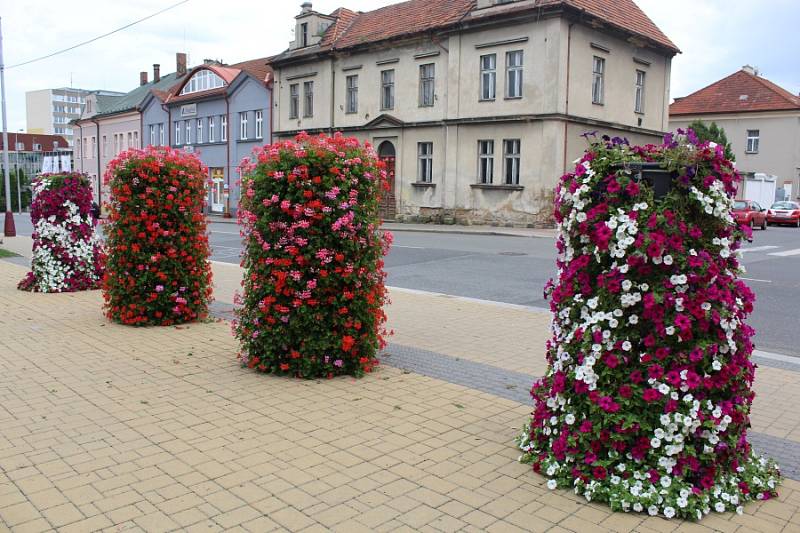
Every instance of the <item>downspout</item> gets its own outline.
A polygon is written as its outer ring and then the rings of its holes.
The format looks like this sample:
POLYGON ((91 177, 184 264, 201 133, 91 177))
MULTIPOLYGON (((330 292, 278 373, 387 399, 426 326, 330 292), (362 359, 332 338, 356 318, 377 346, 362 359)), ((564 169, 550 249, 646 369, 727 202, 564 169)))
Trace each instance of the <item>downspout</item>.
MULTIPOLYGON (((80 169, 81 173, 84 173, 84 168, 83 159, 84 149, 82 141, 82 125, 76 123, 79 129, 79 141, 81 148, 79 155, 80 165, 80 169)), ((73 141, 73 148, 75 143, 73 141)), ((73 149, 73 154, 74 152, 74 147, 73 149)))
POLYGON ((333 136, 334 130, 335 104, 335 73, 334 62, 336 57, 332 53, 331 58, 331 75, 330 108, 330 123, 329 134, 333 136))
POLYGON ((100 137, 100 126, 98 122, 93 117, 92 121, 96 127, 96 136, 98 140, 96 143, 97 151, 97 173, 98 195, 98 205, 102 207, 102 191, 101 172, 100 149, 100 145, 99 141, 100 137))
POLYGON ((566 70, 565 110, 564 130, 563 151, 563 169, 562 174, 566 174, 567 170, 567 157, 568 135, 569 111, 570 79, 571 40, 571 34, 574 23, 570 23, 568 27, 567 55, 566 70))
POLYGON ((275 115, 274 108, 274 77, 273 80, 268 86, 269 92, 269 102, 270 134, 269 138, 270 140, 270 144, 274 144, 274 119, 275 115))
POLYGON ((225 211, 224 215, 230 216, 230 190, 231 192, 230 182, 231 166, 230 168, 231 153, 230 155, 232 138, 232 124, 230 114, 229 101, 229 97, 226 91, 225 96, 226 112, 228 129, 226 139, 226 180, 228 193, 225 199, 225 211))
POLYGON ((167 118, 167 122, 166 127, 167 135, 165 140, 166 142, 166 146, 168 147, 172 146, 173 134, 171 127, 172 122, 171 119, 171 115, 169 110, 169 106, 165 103, 161 103, 162 111, 166 112, 167 118))

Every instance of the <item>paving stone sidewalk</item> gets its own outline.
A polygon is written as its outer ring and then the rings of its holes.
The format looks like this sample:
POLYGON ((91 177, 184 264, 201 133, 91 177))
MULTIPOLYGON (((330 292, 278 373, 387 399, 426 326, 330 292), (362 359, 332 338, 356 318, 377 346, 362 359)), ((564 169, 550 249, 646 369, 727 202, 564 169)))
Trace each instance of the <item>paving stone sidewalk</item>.
MULTIPOLYGON (((139 329, 112 325, 102 318, 99 292, 56 295, 23 293, 14 288, 26 269, 0 260, 0 330, 0 527, 16 531, 167 531, 268 530, 343 531, 795 531, 800 530, 800 483, 789 478, 781 488, 778 500, 746 506, 744 515, 716 514, 697 524, 609 512, 605 506, 586 502, 567 491, 547 491, 543 479, 518 462, 512 441, 530 410, 524 394, 525 375, 533 379, 540 362, 514 368, 471 348, 476 338, 464 337, 453 314, 471 315, 479 303, 393 292, 392 325, 398 330, 384 365, 362 380, 299 381, 254 374, 235 363, 236 345, 224 321, 178 327, 139 329), (436 308, 452 339, 452 353, 429 349, 434 340, 422 334, 434 325, 419 306, 436 308), (515 388, 488 388, 464 369, 518 379, 515 388)), ((753 425, 781 434, 785 442, 798 442, 790 411, 800 373, 763 367, 756 378, 765 401, 756 401, 753 425)), ((507 349, 510 356, 541 360, 541 347, 522 334, 509 340, 507 331, 476 330, 471 318, 463 323, 488 344, 522 343, 507 349)), ((516 314, 517 310, 485 305, 478 310, 490 325, 506 321, 532 324, 537 332, 541 318, 516 314)), ((215 265, 215 278, 221 295, 237 275, 215 265)))

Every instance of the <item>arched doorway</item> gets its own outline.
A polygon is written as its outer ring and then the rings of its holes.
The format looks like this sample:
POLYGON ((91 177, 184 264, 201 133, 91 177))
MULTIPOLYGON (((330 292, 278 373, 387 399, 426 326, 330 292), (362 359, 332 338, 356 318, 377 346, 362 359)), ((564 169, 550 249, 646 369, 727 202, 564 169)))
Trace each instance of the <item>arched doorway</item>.
POLYGON ((393 143, 388 140, 384 140, 378 147, 378 156, 386 165, 387 180, 389 189, 384 194, 381 200, 380 209, 380 215, 383 220, 393 220, 396 215, 395 184, 396 151, 393 143))

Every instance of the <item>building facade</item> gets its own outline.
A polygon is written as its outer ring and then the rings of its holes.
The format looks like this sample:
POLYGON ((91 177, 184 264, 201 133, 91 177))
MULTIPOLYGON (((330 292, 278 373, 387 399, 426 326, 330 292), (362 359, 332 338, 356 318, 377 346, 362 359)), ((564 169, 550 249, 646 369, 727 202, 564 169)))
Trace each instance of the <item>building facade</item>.
POLYGON ((694 121, 713 122, 724 129, 735 156, 737 169, 743 174, 762 173, 777 177, 776 187, 782 190, 777 197, 795 200, 800 199, 800 97, 759 76, 751 66, 745 66, 741 70, 690 95, 676 99, 670 107, 670 129, 685 128, 694 121))
MULTIPOLYGON (((61 169, 72 170, 72 151, 65 136, 14 132, 8 135, 9 143, 9 162, 11 175, 15 177, 15 171, 20 170, 30 179, 43 171, 45 158, 50 158, 55 165, 52 169, 57 170, 61 169)), ((0 151, 4 148, 2 135, 0 135, 0 151)), ((2 176, 2 159, 0 159, 0 176, 2 176)))
POLYGON ((162 146, 167 145, 197 154, 209 170, 209 213, 232 217, 236 212, 240 195, 238 166, 243 158, 249 156, 254 147, 271 142, 271 108, 272 74, 267 57, 229 65, 209 60, 191 70, 179 83, 175 84, 166 92, 152 90, 142 107, 142 142, 146 145, 162 146))
POLYGON ((385 218, 516 225, 546 225, 551 222, 552 196, 558 179, 587 146, 581 134, 590 130, 629 138, 633 142, 651 142, 660 138, 668 123, 670 63, 678 48, 629 0, 588 0, 584 10, 573 10, 571 2, 537 1, 447 0, 435 3, 412 0, 365 13, 339 9, 328 15, 317 12, 306 2, 295 21, 295 38, 288 50, 272 59, 275 76, 275 135, 285 139, 301 131, 316 132, 341 131, 372 143, 389 168, 391 190, 383 205, 385 218))
POLYGON ((61 135, 72 147, 74 134, 71 122, 79 118, 84 111, 87 95, 92 94, 97 94, 105 96, 120 96, 125 93, 110 91, 94 91, 72 88, 59 88, 57 89, 48 89, 26 92, 26 123, 28 132, 34 134, 61 135))
POLYGON ((87 174, 92 182, 94 194, 101 205, 109 200, 108 188, 103 184, 103 176, 108 165, 119 153, 128 149, 142 147, 142 113, 143 105, 153 91, 166 91, 186 76, 186 55, 180 52, 176 56, 176 71, 162 76, 160 72, 160 65, 153 65, 153 79, 149 82, 147 72, 140 73, 139 86, 122 96, 93 94, 87 96, 83 114, 78 120, 74 121, 76 170, 87 174))

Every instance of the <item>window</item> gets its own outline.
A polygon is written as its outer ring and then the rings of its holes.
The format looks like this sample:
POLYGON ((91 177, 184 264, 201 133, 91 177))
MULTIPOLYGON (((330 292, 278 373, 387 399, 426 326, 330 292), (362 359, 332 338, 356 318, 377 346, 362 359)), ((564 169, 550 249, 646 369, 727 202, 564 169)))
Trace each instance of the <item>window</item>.
POLYGON ((759 152, 760 136, 760 130, 747 130, 747 139, 746 152, 754 154, 759 152))
POLYGON ((314 82, 312 81, 306 81, 303 85, 304 106, 303 115, 305 117, 313 117, 313 110, 314 98, 313 94, 314 82))
POLYGON ((305 48, 308 44, 308 23, 300 23, 300 46, 305 48))
POLYGON ((164 125, 165 124, 161 123, 158 125, 159 129, 159 145, 164 147, 165 143, 165 130, 164 125))
POLYGON ((96 137, 92 135, 91 140, 91 149, 92 157, 94 158, 97 152, 96 137))
POLYGON ((418 142, 418 182, 431 183, 432 181, 432 168, 433 142, 418 142))
POLYGON ((208 142, 211 143, 215 142, 215 116, 214 118, 213 116, 208 118, 208 142))
POLYGON ((435 65, 433 64, 420 65, 419 101, 419 105, 425 107, 434 105, 435 75, 435 65))
POLYGON ((240 122, 240 139, 245 141, 248 137, 248 112, 239 112, 240 122))
POLYGON ((175 135, 174 144, 176 145, 180 145, 181 143, 181 132, 180 123, 176 120, 174 123, 174 129, 175 135))
POLYGON ((604 81, 605 59, 595 56, 593 58, 593 70, 592 93, 592 104, 603 104, 604 100, 604 81))
POLYGON ((290 98, 289 119, 295 119, 299 117, 299 84, 295 83, 290 85, 290 98))
POLYGON ((644 103, 645 83, 645 79, 646 73, 640 70, 636 70, 635 98, 635 112, 640 113, 644 113, 644 103))
POLYGON ((196 143, 200 145, 203 141, 203 118, 198 118, 196 121, 196 143))
POLYGON ((185 84, 180 93, 182 95, 223 87, 226 83, 218 75, 211 71, 206 69, 203 69, 194 74, 185 84))
POLYGON ((191 123, 189 120, 185 120, 187 121, 184 121, 185 131, 185 144, 191 144, 191 123))
POLYGON ((358 110, 358 75, 351 75, 346 77, 346 113, 356 113, 358 110))
POLYGON ((480 57, 480 100, 491 100, 495 99, 496 93, 496 54, 489 54, 480 57))
MULTIPOLYGON (((42 151, 42 145, 39 143, 34 143, 33 146, 33 150, 36 151, 42 151)), ((93 143, 95 138, 93 136, 93 143)))
POLYGON ((107 136, 103 135, 105 136, 102 136, 102 145, 101 147, 102 151, 102 155, 103 157, 107 157, 107 136))
POLYGON ((83 158, 82 145, 81 140, 77 138, 76 143, 77 153, 79 158, 83 158))
POLYGON ((155 146, 156 144, 156 137, 155 126, 153 125, 149 125, 149 141, 151 146, 155 146))
POLYGON ((493 180, 494 154, 494 140, 478 140, 479 168, 478 172, 479 182, 485 184, 491 184, 493 180))
POLYGON ((139 139, 139 132, 134 130, 133 135, 133 148, 140 148, 139 139))
POLYGON ((134 147, 133 138, 132 132, 127 132, 127 140, 126 149, 130 149, 134 147))
POLYGON ((506 98, 521 98, 523 85, 523 50, 511 51, 506 53, 506 98))
POLYGON ((395 71, 392 69, 381 71, 381 110, 387 110, 394 109, 395 89, 395 71))
POLYGON ((17 142, 15 145, 16 152, 17 151, 24 151, 24 143, 22 142, 17 142))
POLYGON ((223 143, 227 141, 227 116, 222 114, 221 119, 221 135, 220 139, 223 143))
POLYGON ((504 155, 505 177, 505 183, 509 185, 519 185, 520 159, 520 139, 507 139, 502 142, 504 142, 504 155))
POLYGON ((258 109, 255 113, 255 121, 256 129, 255 136, 258 140, 263 138, 263 111, 258 109))
POLYGON ((90 158, 91 156, 89 152, 89 147, 88 138, 84 136, 83 141, 83 151, 84 149, 83 156, 85 158, 90 158))

